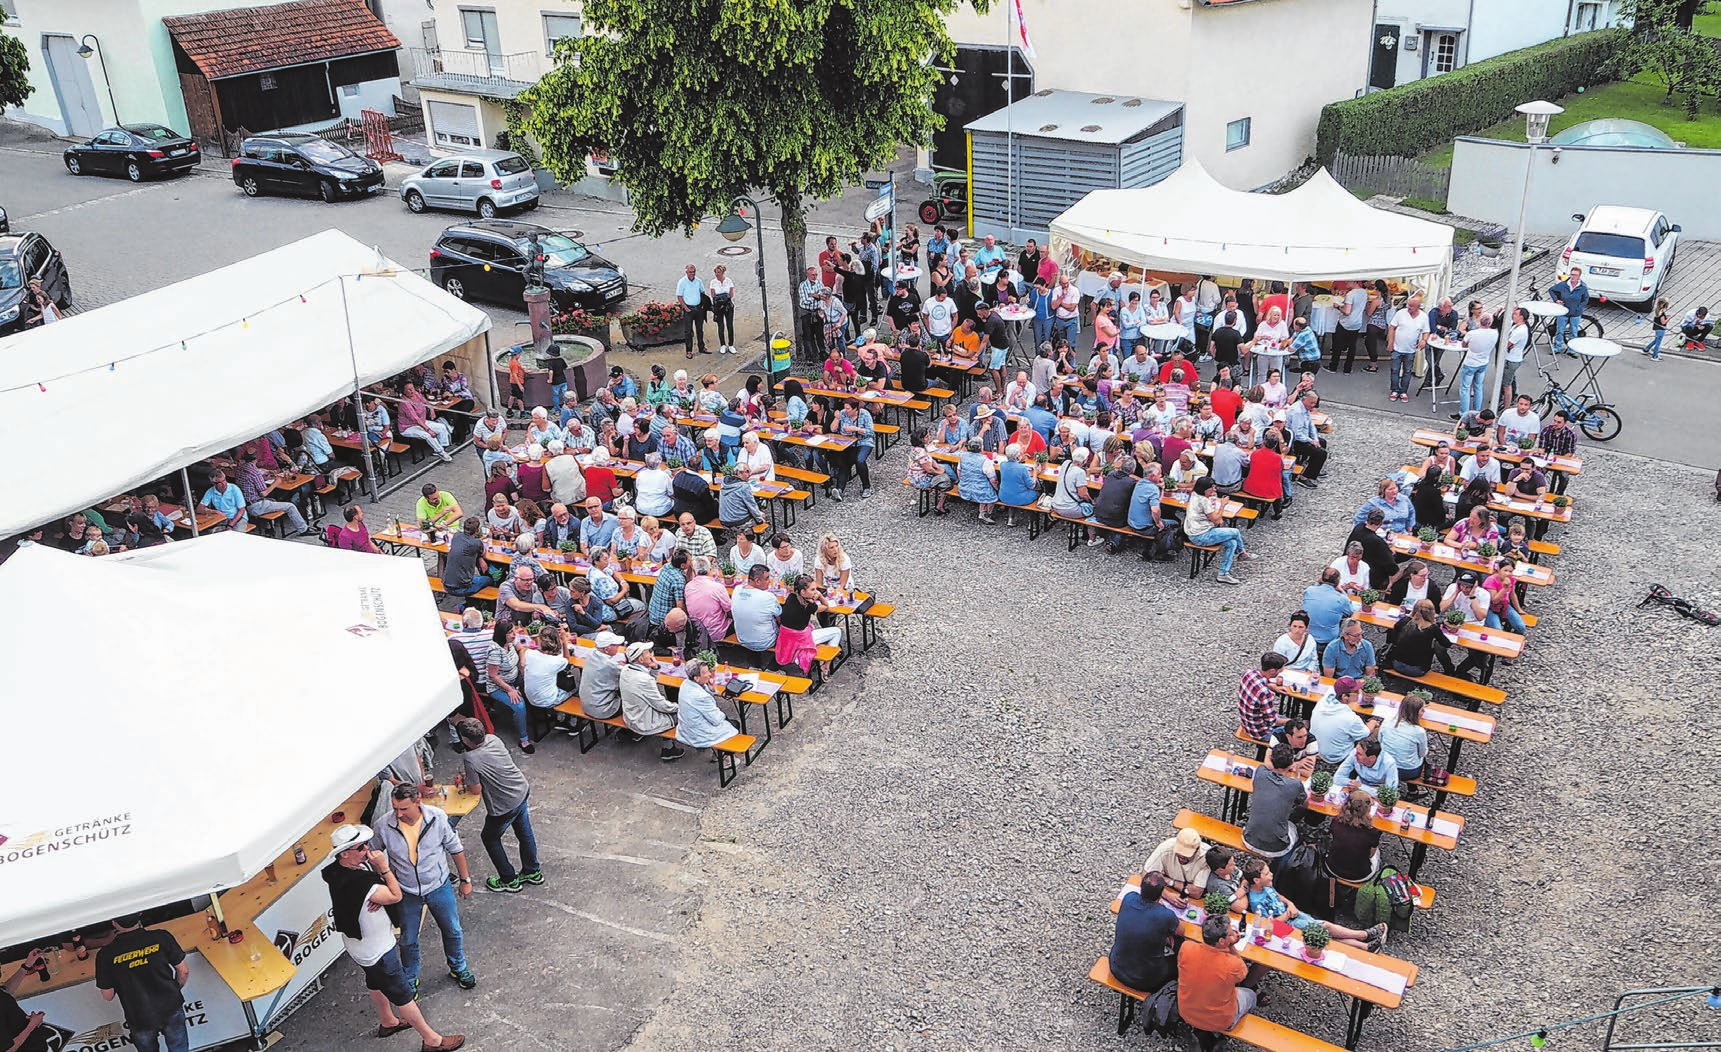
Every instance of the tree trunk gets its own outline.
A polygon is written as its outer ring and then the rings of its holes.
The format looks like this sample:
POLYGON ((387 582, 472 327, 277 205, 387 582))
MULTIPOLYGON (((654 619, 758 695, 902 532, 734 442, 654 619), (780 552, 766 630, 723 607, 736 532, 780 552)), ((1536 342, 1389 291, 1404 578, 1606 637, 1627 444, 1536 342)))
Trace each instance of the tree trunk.
POLYGON ((816 348, 805 346, 802 339, 801 312, 798 300, 800 284, 804 279, 806 252, 805 246, 806 228, 805 210, 798 195, 778 195, 777 200, 781 209, 781 222, 785 245, 788 271, 788 289, 790 328, 801 359, 805 361, 816 360, 816 348))
POLYGON ((1679 28, 1690 31, 1693 27, 1695 14, 1703 5, 1704 0, 1679 0, 1674 13, 1675 23, 1679 28))

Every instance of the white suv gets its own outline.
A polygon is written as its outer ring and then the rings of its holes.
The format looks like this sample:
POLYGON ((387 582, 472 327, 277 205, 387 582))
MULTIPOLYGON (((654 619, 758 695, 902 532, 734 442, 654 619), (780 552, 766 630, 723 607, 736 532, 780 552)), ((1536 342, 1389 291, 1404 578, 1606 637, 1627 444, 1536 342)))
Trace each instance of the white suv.
POLYGON ((1593 293, 1624 302, 1652 304, 1672 265, 1681 228, 1659 211, 1631 207, 1600 205, 1593 208, 1587 217, 1577 213, 1572 217, 1582 223, 1561 256, 1561 280, 1574 266, 1583 267, 1583 280, 1593 293))

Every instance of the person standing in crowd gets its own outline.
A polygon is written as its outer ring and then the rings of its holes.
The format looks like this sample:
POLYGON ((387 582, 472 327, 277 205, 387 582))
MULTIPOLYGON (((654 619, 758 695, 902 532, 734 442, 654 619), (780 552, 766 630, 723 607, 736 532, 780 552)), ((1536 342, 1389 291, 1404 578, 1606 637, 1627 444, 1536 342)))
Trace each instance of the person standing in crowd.
POLYGON ((484 882, 487 892, 516 893, 528 884, 541 885, 546 881, 540 866, 528 809, 530 786, 500 739, 486 732, 476 719, 464 719, 455 726, 466 751, 463 755, 467 792, 481 794, 487 815, 479 837, 497 872, 484 882), (521 867, 516 871, 504 848, 502 836, 511 828, 520 846, 521 867))
POLYGON ((401 960, 406 978, 417 993, 420 965, 419 937, 424 909, 427 905, 439 928, 450 977, 466 990, 475 988, 478 981, 466 963, 457 897, 469 897, 473 886, 463 846, 444 810, 421 802, 421 787, 416 784, 398 784, 391 791, 392 812, 381 816, 370 842, 374 848, 387 854, 389 868, 398 875, 402 894, 400 916, 401 960))
POLYGON ((0 1052, 57 1052, 57 1045, 50 1045, 51 1031, 44 1027, 45 1014, 42 1010, 25 1014, 15 998, 17 991, 26 977, 36 969, 43 957, 41 950, 32 948, 19 965, 0 987, 0 1052))
POLYGON ((1549 299, 1566 307, 1566 315, 1555 319, 1553 338, 1553 353, 1576 357, 1576 353, 1566 347, 1566 340, 1579 336, 1581 323, 1590 298, 1590 290, 1583 280, 1583 268, 1573 265, 1566 281, 1555 284, 1548 291, 1549 299))
POLYGON ((823 324, 820 295, 824 288, 819 278, 818 266, 807 266, 804 272, 804 278, 798 287, 796 303, 799 314, 801 353, 802 361, 817 362, 824 358, 823 324))
POLYGON ((169 931, 143 928, 141 914, 127 914, 112 921, 116 933, 112 941, 95 953, 95 984, 105 1000, 120 999, 131 1042, 140 1052, 186 1052, 190 1046, 182 991, 190 976, 184 950, 169 931))
POLYGON ((704 284, 698 279, 696 265, 688 264, 684 269, 684 277, 677 282, 676 291, 683 313, 686 327, 685 340, 685 352, 688 359, 693 359, 696 337, 699 354, 710 353, 705 342, 705 306, 706 294, 704 284))
MULTIPOLYGON (((734 327, 734 282, 728 278, 726 265, 718 264, 713 271, 713 277, 709 286, 709 295, 712 305, 712 313, 717 322, 718 353, 736 354, 734 327)), ((700 322, 701 331, 704 325, 700 322)))
POLYGON ((440 1034, 429 1025, 416 1002, 415 984, 406 977, 389 914, 383 907, 399 904, 404 896, 385 851, 366 849, 375 833, 364 825, 342 825, 330 835, 336 863, 323 868, 322 877, 329 887, 333 923, 343 939, 347 953, 363 970, 370 999, 380 1021, 376 1036, 383 1039, 411 1028, 419 1034, 426 1052, 450 1052, 465 1045, 464 1034, 440 1034))

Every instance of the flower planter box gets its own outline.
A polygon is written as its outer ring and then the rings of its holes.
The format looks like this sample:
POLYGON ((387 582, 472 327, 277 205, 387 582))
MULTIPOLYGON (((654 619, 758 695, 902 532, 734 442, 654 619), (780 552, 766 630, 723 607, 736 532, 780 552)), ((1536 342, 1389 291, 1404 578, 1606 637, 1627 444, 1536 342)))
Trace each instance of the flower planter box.
POLYGON ((684 343, 689 330, 689 320, 684 317, 679 320, 649 331, 623 321, 618 323, 623 341, 629 348, 642 349, 663 345, 684 343))

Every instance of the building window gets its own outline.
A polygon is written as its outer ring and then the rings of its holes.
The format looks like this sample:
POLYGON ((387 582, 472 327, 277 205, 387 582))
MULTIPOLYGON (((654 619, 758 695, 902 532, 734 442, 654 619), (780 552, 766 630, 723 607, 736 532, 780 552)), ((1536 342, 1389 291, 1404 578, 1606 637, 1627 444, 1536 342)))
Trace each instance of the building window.
POLYGON ((13 25, 19 25, 16 0, 0 0, 0 24, 13 25))
POLYGON ((546 55, 554 53, 556 42, 561 39, 582 36, 583 23, 580 15, 544 13, 543 19, 546 43, 546 55))
POLYGON ((275 72, 264 72, 259 75, 259 88, 264 91, 275 90, 277 87, 277 80, 275 72))
POLYGON ((1250 144, 1252 118, 1244 118, 1229 123, 1226 128, 1226 151, 1232 151, 1246 147, 1250 144))
POLYGON ((1431 59, 1431 73, 1440 74, 1450 72, 1456 68, 1456 62, 1458 38, 1456 33, 1439 33, 1432 36, 1430 49, 1431 59))
POLYGON ((1600 20, 1602 4, 1598 2, 1581 2, 1576 5, 1575 22, 1574 28, 1578 31, 1587 31, 1596 29, 1600 20))
POLYGON ((496 15, 491 11, 461 9, 466 48, 494 53, 500 52, 496 15))

